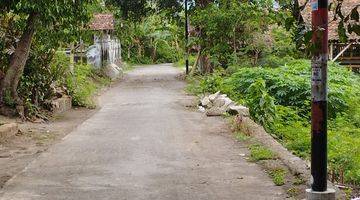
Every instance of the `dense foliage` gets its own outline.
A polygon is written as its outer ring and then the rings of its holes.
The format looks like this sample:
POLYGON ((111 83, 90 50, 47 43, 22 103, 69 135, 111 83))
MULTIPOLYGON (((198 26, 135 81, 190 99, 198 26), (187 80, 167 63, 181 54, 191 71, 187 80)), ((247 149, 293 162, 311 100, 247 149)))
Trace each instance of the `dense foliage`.
MULTIPOLYGON (((274 68, 264 67, 246 67, 238 69, 235 73, 229 75, 225 72, 218 72, 203 78, 197 88, 191 88, 199 93, 221 91, 227 94, 235 100, 248 106, 254 120, 261 124, 289 149, 298 155, 309 160, 310 146, 310 102, 311 98, 310 83, 310 62, 307 60, 294 60, 282 66, 274 68)), ((360 86, 356 83, 360 82, 360 78, 347 69, 342 67, 335 63, 331 63, 329 69, 329 162, 330 170, 335 173, 335 178, 344 175, 345 179, 348 183, 353 183, 360 184, 360 161, 359 157, 360 149, 360 111, 359 107, 360 97, 360 86)))
POLYGON ((140 63, 145 64, 156 63, 177 62, 183 55, 182 44, 179 40, 182 34, 182 30, 173 19, 167 17, 165 13, 159 13, 157 14, 151 15, 141 20, 140 22, 127 20, 120 26, 117 27, 118 36, 122 42, 123 54, 123 58, 127 61, 133 63, 140 63))

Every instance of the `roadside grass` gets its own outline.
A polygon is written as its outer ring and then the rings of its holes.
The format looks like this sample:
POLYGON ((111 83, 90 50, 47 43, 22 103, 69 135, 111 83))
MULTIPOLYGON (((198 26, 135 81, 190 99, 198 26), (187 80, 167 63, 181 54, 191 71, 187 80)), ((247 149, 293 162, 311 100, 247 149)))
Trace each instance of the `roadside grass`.
POLYGON ((186 80, 188 83, 185 89, 186 92, 190 94, 199 95, 204 93, 202 89, 199 85, 200 83, 199 79, 195 76, 188 76, 187 75, 186 80))
MULTIPOLYGON (((290 199, 304 199, 305 197, 303 192, 307 186, 305 185, 305 181, 290 172, 281 160, 277 159, 277 155, 269 149, 265 147, 258 141, 250 135, 248 135, 242 126, 234 116, 222 116, 227 120, 232 131, 234 139, 249 149, 249 153, 245 154, 245 159, 256 163, 261 166, 268 175, 272 180, 276 186, 282 186, 290 199)), ((187 86, 185 89, 185 91, 190 94, 200 96, 206 93, 212 93, 207 90, 201 87, 201 83, 202 77, 200 76, 186 76, 187 86)))
POLYGON ((237 131, 236 133, 235 131, 235 136, 236 140, 240 141, 241 142, 248 141, 251 137, 239 131, 237 131))
POLYGON ((272 160, 276 158, 275 152, 274 154, 271 150, 262 146, 258 144, 253 144, 249 146, 250 154, 250 159, 253 161, 270 160, 272 160))
POLYGON ((280 186, 281 186, 285 184, 286 170, 281 168, 277 168, 279 169, 275 169, 271 170, 268 172, 270 177, 271 177, 275 185, 280 186))

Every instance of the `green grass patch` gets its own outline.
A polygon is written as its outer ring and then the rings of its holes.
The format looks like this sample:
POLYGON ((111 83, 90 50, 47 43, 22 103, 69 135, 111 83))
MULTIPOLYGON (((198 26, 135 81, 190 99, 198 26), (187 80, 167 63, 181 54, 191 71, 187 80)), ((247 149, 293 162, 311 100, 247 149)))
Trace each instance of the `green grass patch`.
POLYGON ((270 150, 258 144, 254 144, 256 145, 252 145, 249 147, 250 151, 250 159, 253 161, 269 160, 274 159, 276 158, 275 154, 270 150))
POLYGON ((238 130, 235 134, 236 141, 237 140, 243 142, 249 140, 250 138, 251 137, 239 131, 238 130))
POLYGON ((280 186, 284 185, 285 184, 285 180, 286 172, 284 169, 278 168, 280 169, 276 169, 269 171, 269 174, 273 181, 275 185, 280 186))
POLYGON ((76 65, 74 68, 74 73, 67 78, 67 85, 69 92, 70 96, 72 97, 73 105, 85 107, 90 108, 95 108, 96 106, 93 98, 97 91, 103 87, 109 85, 112 81, 108 78, 102 76, 100 72, 93 70, 91 66, 87 65, 76 65))

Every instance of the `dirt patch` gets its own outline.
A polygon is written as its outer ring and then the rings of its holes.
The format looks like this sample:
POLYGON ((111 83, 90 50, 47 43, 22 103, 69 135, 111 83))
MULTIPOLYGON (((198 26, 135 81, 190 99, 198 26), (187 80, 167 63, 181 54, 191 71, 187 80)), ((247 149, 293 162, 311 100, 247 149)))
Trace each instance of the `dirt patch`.
POLYGON ((54 117, 47 122, 40 123, 22 122, 15 118, 8 118, 0 116, 1 123, 5 123, 18 122, 20 131, 11 140, 1 143, 0 144, 0 188, 3 188, 4 184, 12 177, 20 172, 33 160, 42 152, 46 151, 50 146, 58 142, 83 122, 95 113, 96 109, 91 110, 84 108, 76 108, 61 115, 54 117))

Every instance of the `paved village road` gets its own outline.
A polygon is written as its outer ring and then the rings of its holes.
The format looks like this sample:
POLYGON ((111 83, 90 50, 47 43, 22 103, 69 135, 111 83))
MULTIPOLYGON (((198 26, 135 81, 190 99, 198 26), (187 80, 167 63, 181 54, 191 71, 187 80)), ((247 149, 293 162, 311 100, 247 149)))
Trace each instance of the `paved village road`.
POLYGON ((193 97, 186 95, 184 91, 185 83, 176 78, 182 72, 168 64, 139 67, 127 74, 124 81, 111 89, 102 96, 100 101, 101 109, 61 141, 42 154, 23 171, 9 181, 0 195, 0 200, 248 200, 259 200, 286 199, 283 189, 274 185, 269 177, 256 164, 248 162, 241 155, 247 151, 245 147, 236 142, 232 138, 224 120, 220 118, 209 118, 198 112, 186 106, 192 101, 193 97))

